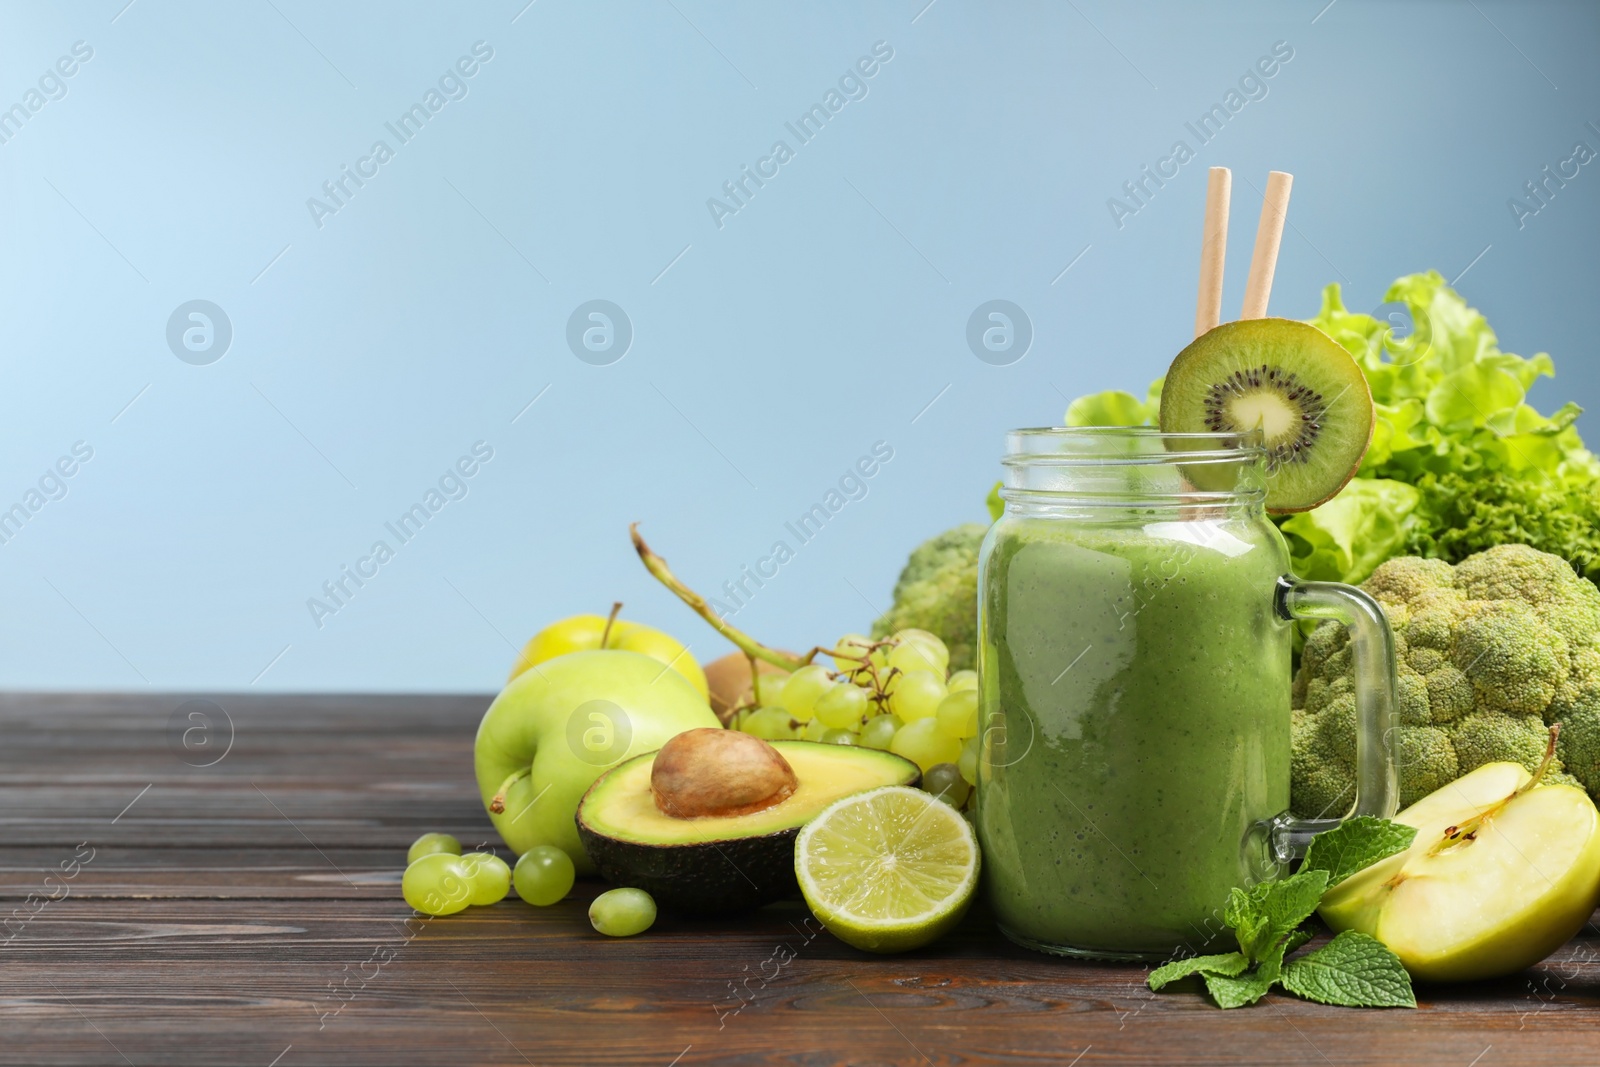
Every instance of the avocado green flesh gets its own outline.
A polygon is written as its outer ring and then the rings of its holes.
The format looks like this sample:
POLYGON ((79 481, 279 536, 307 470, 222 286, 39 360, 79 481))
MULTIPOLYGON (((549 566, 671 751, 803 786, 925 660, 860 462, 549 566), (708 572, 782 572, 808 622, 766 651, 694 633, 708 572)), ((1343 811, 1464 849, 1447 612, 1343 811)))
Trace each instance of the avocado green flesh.
POLYGON ((916 774, 905 759, 879 750, 798 741, 778 741, 773 746, 787 759, 799 782, 796 791, 780 803, 747 815, 680 819, 660 812, 649 789, 655 753, 643 755, 618 766, 593 787, 580 808, 580 819, 592 832, 644 844, 682 844, 759 836, 799 826, 833 800, 879 786, 904 783, 908 773, 916 774))
POLYGON ((684 913, 711 914, 747 910, 796 893, 792 843, 801 825, 838 798, 887 784, 915 785, 921 774, 911 761, 877 750, 800 741, 780 741, 773 744, 793 768, 799 785, 792 795, 770 808, 744 815, 677 819, 659 812, 649 788, 654 752, 626 761, 599 779, 580 803, 576 822, 581 840, 602 876, 614 885, 646 889, 661 907, 684 913))

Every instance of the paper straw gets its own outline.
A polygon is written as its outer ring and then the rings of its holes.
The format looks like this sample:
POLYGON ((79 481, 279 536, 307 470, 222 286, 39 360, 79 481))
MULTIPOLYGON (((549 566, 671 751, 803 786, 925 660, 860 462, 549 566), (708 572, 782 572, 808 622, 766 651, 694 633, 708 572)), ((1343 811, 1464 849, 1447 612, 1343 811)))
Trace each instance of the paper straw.
POLYGON ((1224 167, 1210 167, 1209 172, 1202 245, 1195 327, 1195 337, 1199 336, 1220 324, 1224 269, 1231 188, 1231 171, 1224 167))
POLYGON ((1268 178, 1240 319, 1252 319, 1266 317, 1278 253, 1285 221, 1293 177, 1286 172, 1271 171, 1268 178))

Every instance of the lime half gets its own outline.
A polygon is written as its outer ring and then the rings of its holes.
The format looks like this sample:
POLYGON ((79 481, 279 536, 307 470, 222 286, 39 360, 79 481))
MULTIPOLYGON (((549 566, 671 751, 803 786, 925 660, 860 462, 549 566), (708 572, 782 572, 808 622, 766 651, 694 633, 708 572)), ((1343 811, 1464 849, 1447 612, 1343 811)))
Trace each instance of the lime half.
POLYGON ((802 828, 796 843, 795 865, 799 886, 814 915, 839 939, 862 950, 884 953, 907 951, 932 942, 959 922, 975 894, 980 868, 980 851, 971 825, 952 807, 918 788, 886 786, 842 798, 825 808, 802 828))

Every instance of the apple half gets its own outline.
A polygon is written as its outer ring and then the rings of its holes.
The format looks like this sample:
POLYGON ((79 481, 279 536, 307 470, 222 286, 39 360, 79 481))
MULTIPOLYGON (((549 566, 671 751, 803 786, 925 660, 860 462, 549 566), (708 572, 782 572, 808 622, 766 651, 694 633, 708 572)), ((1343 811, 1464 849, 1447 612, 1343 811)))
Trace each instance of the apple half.
POLYGON ((1335 932, 1352 929, 1372 935, 1391 948, 1414 978, 1429 981, 1464 981, 1511 974, 1540 961, 1576 934, 1590 917, 1600 899, 1600 813, 1584 790, 1561 784, 1540 784, 1524 790, 1533 777, 1518 763, 1486 764, 1416 802, 1394 818, 1419 830, 1412 847, 1352 876, 1325 894, 1318 913, 1335 932))

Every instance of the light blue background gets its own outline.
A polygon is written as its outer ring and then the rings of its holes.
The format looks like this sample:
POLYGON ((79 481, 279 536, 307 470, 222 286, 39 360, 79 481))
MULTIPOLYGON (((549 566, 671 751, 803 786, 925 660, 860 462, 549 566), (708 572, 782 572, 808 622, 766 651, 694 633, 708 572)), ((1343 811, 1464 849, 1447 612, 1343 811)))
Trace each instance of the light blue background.
POLYGON ((1142 389, 1190 335, 1206 166, 1235 169, 1226 314, 1236 314, 1266 172, 1297 175, 1272 310, 1309 317, 1330 280, 1368 310, 1396 275, 1437 267, 1486 313, 1509 351, 1551 351, 1562 376, 1534 392, 1540 406, 1600 403, 1592 321, 1600 254, 1600 163, 1588 166, 1520 231, 1506 201, 1600 125, 1600 10, 1592 4, 1425 3, 981 4, 973 0, 781 6, 679 0, 616 4, 513 0, 470 6, 110 0, 0 8, 0 107, 16 102, 79 39, 95 54, 0 150, 0 356, 5 365, 0 507, 18 500, 79 439, 95 454, 0 552, 0 686, 72 688, 492 690, 525 637, 553 618, 625 600, 628 616, 671 628, 705 660, 728 648, 642 572, 625 539, 634 519, 686 579, 712 593, 756 559, 877 440, 895 455, 735 619, 760 637, 799 648, 869 624, 912 545, 953 523, 980 519, 1005 428, 1058 422, 1068 396, 1109 387, 1142 389), (358 557, 476 440, 495 456, 342 610, 316 627, 305 601, 358 557), (305 204, 384 131, 478 40, 495 54, 444 109, 319 230, 305 204), (1209 145, 1120 230, 1105 202, 1158 158, 1278 40, 1295 55, 1209 145), (964 342, 968 314, 996 297, 1022 306, 1036 333, 1027 356, 1009 367, 980 363, 964 342), (620 363, 590 366, 566 347, 566 319, 580 303, 599 297, 624 307, 636 336, 620 363), (198 367, 177 360, 164 340, 168 315, 193 298, 225 308, 235 336, 221 361, 198 367), (895 53, 853 101, 804 147, 784 129, 880 40, 895 53), (796 157, 719 230, 705 202, 782 138, 796 157))

